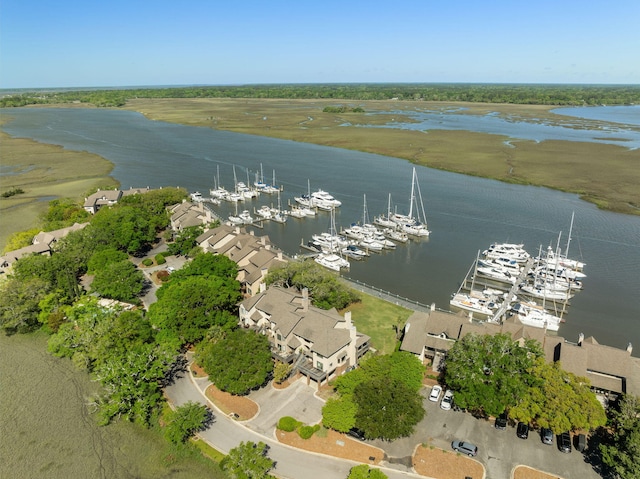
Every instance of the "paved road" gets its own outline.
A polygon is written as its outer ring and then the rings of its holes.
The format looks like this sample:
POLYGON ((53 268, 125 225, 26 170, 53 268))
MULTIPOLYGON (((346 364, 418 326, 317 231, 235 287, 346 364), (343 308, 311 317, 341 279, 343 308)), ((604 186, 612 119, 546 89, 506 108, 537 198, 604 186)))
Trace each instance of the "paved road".
MULTIPOLYGON (((235 447, 242 441, 265 442, 270 446, 269 457, 276 461, 276 467, 272 472, 283 479, 306 479, 310 477, 316 477, 326 479, 343 479, 347 477, 350 469, 358 463, 302 451, 279 443, 272 437, 260 434, 218 412, 215 421, 209 429, 200 433, 200 436, 218 450, 224 453, 235 447)), ((185 374, 176 380, 174 384, 166 388, 165 392, 171 403, 178 406, 190 401, 206 404, 213 407, 201 392, 201 388, 206 387, 207 378, 194 379, 185 374)), ((424 478, 418 475, 390 469, 384 469, 385 474, 391 479, 424 478)))

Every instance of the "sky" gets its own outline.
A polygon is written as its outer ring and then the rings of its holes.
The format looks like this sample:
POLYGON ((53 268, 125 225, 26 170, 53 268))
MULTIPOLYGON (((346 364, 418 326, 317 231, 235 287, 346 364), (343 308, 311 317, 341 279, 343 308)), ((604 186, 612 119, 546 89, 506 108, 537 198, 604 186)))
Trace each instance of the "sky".
POLYGON ((562 0, 529 2, 494 0, 398 0, 394 1, 364 0, 274 1, 254 0, 111 0, 103 2, 88 0, 0 0, 0 88, 93 87, 169 85, 215 85, 281 83, 354 83, 403 82, 640 84, 640 0, 562 0))

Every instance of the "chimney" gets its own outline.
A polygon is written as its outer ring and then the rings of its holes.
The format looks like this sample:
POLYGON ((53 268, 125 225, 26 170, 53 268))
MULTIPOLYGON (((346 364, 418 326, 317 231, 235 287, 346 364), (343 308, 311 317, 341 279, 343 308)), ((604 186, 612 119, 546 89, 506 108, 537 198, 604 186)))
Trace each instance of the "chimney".
POLYGON ((267 245, 266 244, 266 238, 263 236, 262 235, 259 239, 259 243, 263 246, 267 245))
POLYGON ((351 328, 353 325, 351 317, 351 311, 346 311, 344 317, 346 323, 347 329, 351 328))
POLYGON ((584 335, 582 332, 579 334, 578 341, 578 345, 581 346, 582 346, 582 344, 584 340, 584 335))
POLYGON ((345 313, 345 319, 348 323, 349 338, 348 353, 349 362, 350 366, 357 366, 357 331, 351 320, 351 312, 349 311, 345 313))
POLYGON ((432 303, 430 309, 431 312, 434 312, 436 308, 436 307, 435 303, 432 303))
POLYGON ((633 349, 633 347, 631 342, 629 342, 627 346, 626 350, 631 356, 633 349))
POLYGON ((260 283, 259 288, 259 292, 262 293, 266 291, 266 284, 264 283, 260 283))
POLYGON ((279 251, 277 255, 277 259, 281 261, 283 260, 283 255, 281 251, 279 251))
POLYGON ((308 287, 307 289, 306 287, 302 289, 302 310, 306 312, 309 308, 309 306, 308 287))

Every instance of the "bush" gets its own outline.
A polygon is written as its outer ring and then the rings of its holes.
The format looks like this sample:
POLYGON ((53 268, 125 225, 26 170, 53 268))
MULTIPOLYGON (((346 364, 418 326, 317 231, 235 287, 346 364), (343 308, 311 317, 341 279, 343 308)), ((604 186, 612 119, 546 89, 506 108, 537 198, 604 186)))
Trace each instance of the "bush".
POLYGON ((166 261, 162 253, 158 254, 157 254, 154 259, 158 265, 161 265, 166 263, 166 261))
POLYGON ((153 264, 153 260, 149 258, 142 260, 142 264, 147 267, 152 266, 153 264))
POLYGON ((170 273, 169 272, 165 270, 162 270, 157 272, 157 276, 158 280, 159 280, 164 283, 164 282, 168 281, 170 277, 170 273))
POLYGON ((283 416, 279 421, 277 427, 279 429, 286 432, 291 432, 295 431, 298 427, 302 426, 302 423, 298 421, 294 418, 289 416, 283 416))
POLYGON ((315 426, 303 425, 296 430, 301 438, 306 440, 312 437, 313 434, 318 430, 315 426))
POLYGON ((164 258, 165 258, 172 255, 169 251, 165 251, 158 254, 159 257, 160 255, 164 258))

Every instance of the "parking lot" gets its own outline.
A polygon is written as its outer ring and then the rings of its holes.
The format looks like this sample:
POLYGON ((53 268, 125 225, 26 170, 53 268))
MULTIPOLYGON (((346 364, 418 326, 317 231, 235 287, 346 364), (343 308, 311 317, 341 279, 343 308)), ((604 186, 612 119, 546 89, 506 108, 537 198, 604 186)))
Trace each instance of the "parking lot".
POLYGON ((516 428, 510 425, 504 430, 499 430, 494 427, 494 423, 483 419, 476 419, 471 414, 453 410, 445 411, 440 408, 440 403, 427 400, 431 388, 426 388, 423 392, 426 414, 424 419, 416 426, 416 430, 412 436, 391 442, 377 441, 367 441, 387 451, 388 456, 398 458, 410 456, 417 444, 428 443, 446 450, 451 450, 451 441, 458 439, 469 441, 478 446, 477 459, 486 467, 486 479, 505 479, 510 477, 514 466, 525 465, 556 475, 565 479, 597 479, 602 477, 593 470, 592 466, 584 461, 584 456, 574 449, 570 454, 561 453, 556 446, 556 437, 553 445, 543 445, 538 431, 531 430, 528 439, 524 440, 517 437, 516 428))

